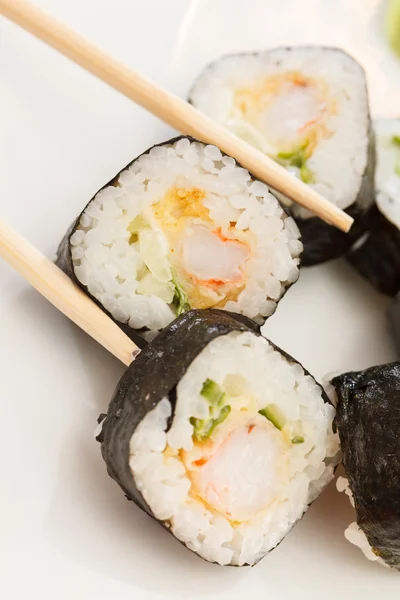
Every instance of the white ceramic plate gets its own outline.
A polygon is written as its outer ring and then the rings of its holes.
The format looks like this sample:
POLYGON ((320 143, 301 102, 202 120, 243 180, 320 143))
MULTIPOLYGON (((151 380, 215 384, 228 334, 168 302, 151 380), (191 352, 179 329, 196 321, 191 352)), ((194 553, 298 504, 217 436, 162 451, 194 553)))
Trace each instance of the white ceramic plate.
MULTIPOLYGON (((272 600, 335 599, 397 597, 399 588, 398 574, 365 561, 359 551, 344 540, 343 531, 354 517, 345 497, 330 487, 278 548, 253 569, 230 569, 207 564, 192 554, 125 499, 119 488, 107 475, 93 432, 98 414, 105 409, 124 367, 64 318, 4 264, 0 262, 0 466, 0 597, 5 599, 146 600, 189 598, 231 600, 247 597, 272 600)), ((1 19, 0 78, 0 214, 51 258, 63 233, 94 192, 142 150, 171 136, 170 129, 22 31, 1 19)), ((400 63, 390 54, 380 33, 381 2, 377 0, 88 0, 36 0, 38 4, 122 60, 184 97, 200 69, 209 61, 227 52, 303 43, 338 45, 351 52, 367 69, 373 116, 395 116, 398 110, 400 63)), ((376 293, 342 261, 303 271, 299 283, 290 291, 266 327, 266 333, 319 378, 330 372, 361 368, 395 359, 385 321, 386 299, 376 293)))

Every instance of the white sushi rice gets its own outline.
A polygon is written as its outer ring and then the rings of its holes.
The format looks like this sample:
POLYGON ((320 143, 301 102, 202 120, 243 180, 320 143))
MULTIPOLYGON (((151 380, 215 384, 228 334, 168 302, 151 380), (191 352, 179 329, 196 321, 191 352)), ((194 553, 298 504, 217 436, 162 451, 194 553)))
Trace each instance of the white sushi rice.
POLYGON ((171 427, 167 432, 167 423, 172 411, 171 403, 166 397, 147 415, 135 430, 131 438, 129 463, 136 485, 157 519, 164 521, 178 539, 206 560, 224 565, 254 564, 279 543, 333 477, 334 466, 338 459, 338 438, 332 431, 334 408, 323 401, 320 388, 299 364, 289 362, 263 338, 247 332, 234 332, 213 340, 195 359, 177 386, 177 400, 171 427), (228 391, 232 411, 229 416, 215 431, 215 453, 206 464, 193 460, 210 451, 210 440, 204 444, 194 443, 194 429, 190 417, 205 419, 210 407, 201 392, 205 379, 211 379, 228 391), (258 411, 272 402, 276 405, 287 420, 301 426, 304 443, 290 443, 282 437, 285 430, 279 431, 258 411), (252 398, 253 407, 247 414, 242 395, 252 398), (252 422, 247 437, 245 427, 252 422))
MULTIPOLYGON (((224 297, 215 294, 217 307, 244 314, 261 322, 274 312, 277 303, 287 287, 297 279, 299 274, 299 256, 302 250, 298 229, 292 218, 288 217, 264 183, 253 180, 247 171, 236 164, 234 159, 223 155, 218 148, 184 138, 174 143, 156 147, 138 159, 119 175, 117 185, 111 185, 101 190, 89 204, 82 215, 77 229, 70 239, 72 259, 76 277, 115 319, 135 329, 148 328, 150 337, 170 323, 177 314, 170 297, 165 297, 164 291, 171 281, 165 281, 172 276, 168 258, 169 249, 164 230, 152 219, 152 236, 147 245, 157 246, 158 256, 149 256, 149 248, 144 251, 140 242, 130 243, 131 232, 127 229, 135 218, 153 209, 175 185, 183 189, 196 187, 205 192, 204 204, 215 226, 223 232, 232 231, 232 222, 238 234, 247 235, 253 240, 250 256, 242 268, 246 284, 236 299, 224 301, 224 297), (152 289, 147 292, 142 282, 146 275, 152 280, 152 289), (161 265, 167 273, 161 284, 156 278, 161 265)), ((204 247, 204 263, 211 264, 213 257, 204 247)))
MULTIPOLYGON (((344 533, 345 538, 351 543, 359 548, 367 559, 382 565, 388 567, 384 560, 375 554, 365 534, 356 522, 352 522, 347 528, 344 533)), ((347 495, 352 506, 355 508, 355 504, 353 495, 349 485, 349 482, 347 478, 340 476, 336 482, 336 487, 339 492, 343 492, 347 495)))
MULTIPOLYGON (((305 76, 321 81, 328 88, 328 97, 336 103, 336 111, 326 121, 330 136, 322 139, 307 162, 308 167, 314 176, 314 182, 309 185, 338 207, 345 209, 355 201, 368 160, 368 140, 369 118, 368 96, 364 71, 357 62, 345 53, 333 48, 300 47, 296 48, 281 48, 254 54, 227 55, 205 69, 197 80, 191 93, 190 99, 194 106, 262 151, 274 157, 277 153, 265 131, 256 128, 238 115, 233 107, 235 93, 238 89, 249 88, 269 77, 288 72, 298 72, 305 76)), ((290 125, 285 119, 285 112, 282 108, 281 115, 277 114, 270 125, 276 132, 290 125)), ((293 215, 304 218, 311 217, 312 213, 297 205, 293 205, 293 215)), ((295 175, 296 170, 288 167, 295 175)))
POLYGON ((400 229, 400 144, 393 143, 393 136, 397 136, 400 141, 400 119, 382 119, 374 122, 374 127, 376 135, 377 159, 377 166, 375 175, 376 191, 377 189, 376 201, 380 211, 390 222, 400 229))

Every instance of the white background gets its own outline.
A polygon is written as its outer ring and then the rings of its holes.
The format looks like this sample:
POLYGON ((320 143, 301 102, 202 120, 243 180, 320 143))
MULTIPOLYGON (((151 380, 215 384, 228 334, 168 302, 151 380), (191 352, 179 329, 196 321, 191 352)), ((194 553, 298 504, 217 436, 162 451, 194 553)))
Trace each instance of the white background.
MULTIPOLYGON (((234 600, 245 597, 273 600, 377 598, 399 596, 399 574, 367 562, 342 536, 354 514, 343 496, 330 487, 283 543, 254 569, 221 568, 199 560, 129 502, 108 477, 93 435, 96 418, 105 409, 124 367, 66 320, 4 264, 0 262, 0 596, 6 600, 23 599, 203 599, 234 600)), ((51 258, 66 228, 98 188, 149 145, 170 137, 170 129, 15 26, 0 19, 0 214, 51 258)), ((306 43, 343 46, 366 67, 373 116, 397 116, 399 112, 400 63, 390 53, 381 35, 382 1, 370 0, 36 0, 38 4, 118 58, 184 97, 195 77, 207 62, 227 52, 306 43)), ((266 333, 321 379, 326 373, 365 367, 395 359, 384 316, 388 301, 374 291, 341 260, 302 272, 300 281, 283 300, 278 311, 266 326, 266 333)))

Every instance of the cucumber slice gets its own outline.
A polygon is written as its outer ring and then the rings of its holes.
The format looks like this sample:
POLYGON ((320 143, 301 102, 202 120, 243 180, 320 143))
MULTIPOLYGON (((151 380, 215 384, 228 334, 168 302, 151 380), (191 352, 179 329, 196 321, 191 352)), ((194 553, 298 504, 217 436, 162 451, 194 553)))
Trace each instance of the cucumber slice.
POLYGON ((219 414, 217 418, 213 419, 202 420, 191 417, 190 421, 194 428, 193 435, 194 441, 202 442, 206 441, 212 434, 218 425, 222 423, 227 417, 231 411, 231 408, 228 404, 221 409, 219 414))
POLYGON ((305 441, 303 436, 294 436, 291 441, 292 441, 292 444, 300 444, 305 442, 303 441, 305 441))
POLYGON ((282 430, 286 423, 286 419, 279 409, 275 404, 271 404, 266 407, 258 412, 272 423, 278 430, 282 430))
POLYGON ((201 392, 200 392, 203 397, 207 399, 209 403, 213 406, 220 406, 225 395, 220 386, 214 381, 210 379, 206 379, 203 385, 201 392))
POLYGON ((179 316, 185 312, 187 312, 191 308, 186 294, 182 286, 173 278, 172 283, 174 286, 175 291, 173 299, 173 303, 176 311, 176 315, 179 316))

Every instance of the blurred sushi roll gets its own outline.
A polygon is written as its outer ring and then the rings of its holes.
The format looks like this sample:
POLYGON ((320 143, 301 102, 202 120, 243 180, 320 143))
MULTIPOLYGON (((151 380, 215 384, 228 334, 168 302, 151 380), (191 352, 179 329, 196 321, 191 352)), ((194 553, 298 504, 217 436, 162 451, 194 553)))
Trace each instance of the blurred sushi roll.
POLYGON ((336 390, 338 401, 335 422, 339 434, 346 477, 340 477, 337 482, 338 490, 347 494, 356 512, 356 521, 347 528, 345 535, 348 540, 360 548, 368 559, 400 570, 400 434, 400 361, 394 363, 370 368, 364 371, 347 373, 333 379, 332 383, 336 390))
POLYGON ((376 135, 377 155, 376 184, 376 205, 372 210, 368 219, 368 231, 349 255, 349 262, 380 291, 389 295, 395 295, 400 289, 400 119, 385 119, 374 122, 374 127, 376 135))
POLYGON ((131 163, 95 195, 78 218, 60 245, 57 263, 71 277, 135 338, 135 332, 149 339, 188 309, 220 308, 246 315, 261 324, 273 313, 280 298, 298 277, 300 257, 303 248, 298 227, 264 183, 254 180, 248 172, 214 146, 204 144, 187 137, 180 137, 151 148, 131 163))
POLYGON ((385 31, 387 40, 391 48, 396 55, 400 58, 400 0, 388 0, 385 5, 385 31))
POLYGON ((338 440, 332 429, 334 410, 323 390, 300 364, 264 338, 251 320, 221 310, 190 311, 177 319, 143 350, 121 379, 109 407, 99 439, 109 475, 118 483, 128 498, 157 521, 183 544, 205 560, 223 565, 253 565, 281 541, 333 477, 333 471, 338 459, 338 440))
POLYGON ((374 201, 375 148, 370 120, 368 95, 364 70, 354 59, 340 49, 319 47, 294 47, 269 50, 260 53, 229 55, 221 58, 206 68, 194 84, 189 100, 197 108, 278 162, 333 203, 356 219, 349 235, 345 234, 330 226, 304 209, 279 196, 288 205, 301 231, 304 246, 303 265, 320 263, 345 254, 364 231, 364 218, 374 201))
POLYGON ((393 335, 397 350, 398 356, 400 356, 400 293, 398 293, 393 302, 389 310, 389 316, 390 328, 393 335))

